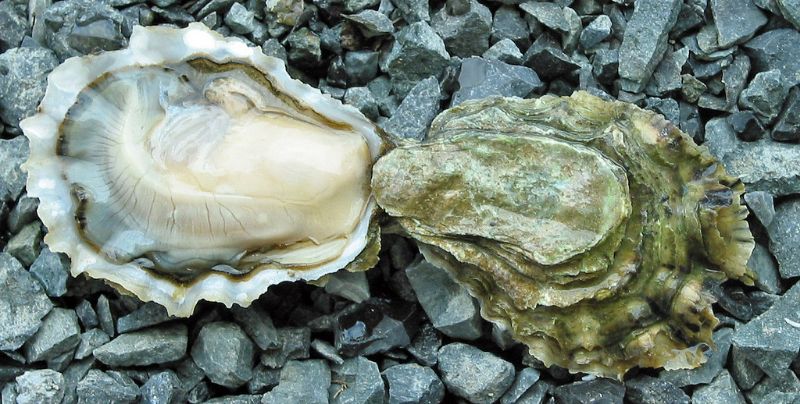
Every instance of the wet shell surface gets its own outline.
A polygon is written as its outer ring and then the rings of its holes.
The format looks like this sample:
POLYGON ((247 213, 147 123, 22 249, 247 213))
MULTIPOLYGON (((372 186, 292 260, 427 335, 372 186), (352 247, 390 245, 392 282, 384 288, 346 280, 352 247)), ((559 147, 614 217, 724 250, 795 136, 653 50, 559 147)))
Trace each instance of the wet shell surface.
POLYGON ((225 38, 196 22, 185 29, 136 26, 127 49, 67 60, 50 74, 46 94, 37 114, 20 124, 30 143, 30 158, 24 167, 28 173, 28 194, 40 198, 39 216, 49 230, 45 240, 52 250, 66 253, 72 259, 72 274, 99 278, 146 301, 156 301, 174 315, 190 315, 199 299, 246 306, 271 285, 288 280, 314 280, 342 268, 365 269, 377 260, 377 226, 374 221, 375 203, 370 190, 371 167, 385 146, 374 125, 355 110, 288 76, 282 61, 268 56, 235 38, 225 38))
POLYGON ((406 234, 417 240, 426 259, 445 269, 480 301, 483 317, 502 326, 548 366, 556 364, 572 371, 621 378, 631 367, 693 368, 704 362, 703 345, 712 345, 711 334, 718 322, 711 310, 711 286, 728 278, 751 284, 753 276, 745 266, 754 245, 741 199, 745 188, 737 178, 729 176, 711 155, 659 115, 625 103, 605 101, 583 92, 569 97, 546 96, 533 100, 499 98, 466 102, 437 116, 425 142, 396 148, 380 159, 374 167, 372 182, 378 204, 399 223, 406 234))

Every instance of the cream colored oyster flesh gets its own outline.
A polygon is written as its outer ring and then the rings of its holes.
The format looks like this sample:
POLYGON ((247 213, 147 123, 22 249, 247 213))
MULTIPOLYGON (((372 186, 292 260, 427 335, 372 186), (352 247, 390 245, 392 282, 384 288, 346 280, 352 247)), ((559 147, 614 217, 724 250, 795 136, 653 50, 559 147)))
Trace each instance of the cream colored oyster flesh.
POLYGON ((374 126, 356 111, 287 76, 282 61, 267 56, 236 39, 224 38, 197 23, 184 29, 135 27, 129 49, 68 60, 52 72, 40 112, 20 125, 30 140, 31 156, 25 167, 29 174, 28 193, 41 199, 39 214, 49 231, 45 240, 52 250, 67 253, 72 260, 72 272, 105 280, 146 300, 157 301, 175 315, 189 315, 199 299, 246 305, 273 284, 292 279, 312 280, 337 270, 375 250, 374 204, 370 187, 371 167, 384 145, 374 126))

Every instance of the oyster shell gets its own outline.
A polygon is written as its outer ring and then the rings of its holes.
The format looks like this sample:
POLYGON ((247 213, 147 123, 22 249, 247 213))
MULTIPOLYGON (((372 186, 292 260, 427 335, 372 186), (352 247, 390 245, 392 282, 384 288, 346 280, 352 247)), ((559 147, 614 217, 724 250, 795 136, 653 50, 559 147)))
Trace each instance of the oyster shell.
POLYGON ((712 313, 709 285, 727 278, 752 283, 746 264, 754 243, 745 219, 747 211, 740 201, 744 188, 739 179, 729 176, 710 154, 660 116, 621 102, 607 102, 583 92, 569 97, 545 96, 537 100, 501 98, 467 102, 441 113, 434 121, 426 142, 395 148, 374 165, 372 183, 378 204, 399 222, 404 232, 417 240, 426 259, 445 269, 480 301, 484 317, 506 328, 547 366, 554 364, 576 371, 618 378, 633 366, 677 368, 696 367, 705 360, 700 344, 712 345, 711 334, 718 321, 712 313))
POLYGON ((366 269, 377 260, 377 226, 372 219, 376 210, 369 184, 372 165, 385 146, 375 126, 355 110, 288 76, 282 62, 234 38, 225 38, 196 22, 185 29, 135 27, 128 49, 68 60, 53 71, 38 113, 20 124, 30 143, 30 158, 26 164, 29 195, 40 198, 38 213, 49 232, 45 239, 50 248, 70 255, 73 275, 85 273, 138 296, 164 305, 172 315, 190 315, 199 299, 246 306, 274 283, 296 279, 313 280, 349 265, 354 269, 366 269))

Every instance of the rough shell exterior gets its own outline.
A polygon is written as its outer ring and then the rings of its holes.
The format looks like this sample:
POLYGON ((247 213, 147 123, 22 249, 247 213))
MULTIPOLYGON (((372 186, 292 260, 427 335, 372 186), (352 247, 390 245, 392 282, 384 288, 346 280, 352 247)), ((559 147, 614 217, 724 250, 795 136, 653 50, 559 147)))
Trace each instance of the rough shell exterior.
POLYGON ((711 334, 718 322, 712 312, 710 286, 727 278, 752 283, 752 276, 745 266, 754 244, 745 218, 748 213, 740 200, 745 188, 737 178, 729 176, 709 153, 659 115, 619 102, 608 102, 582 92, 569 97, 545 96, 539 99, 492 99, 466 102, 437 116, 425 142, 396 148, 377 161, 373 173, 373 188, 379 205, 398 220, 404 232, 417 240, 426 259, 445 269, 480 301, 484 317, 506 328, 546 365, 558 365, 571 370, 619 378, 632 367, 692 368, 705 361, 701 344, 712 345, 711 334))
POLYGON ((200 299, 245 306, 265 292, 270 285, 291 280, 314 280, 342 268, 367 269, 377 260, 378 232, 374 217, 376 206, 369 189, 370 166, 386 147, 374 125, 355 110, 288 76, 281 60, 267 56, 236 38, 224 38, 201 24, 190 24, 189 28, 135 27, 128 49, 66 60, 52 72, 38 114, 20 123, 30 142, 30 158, 24 167, 28 172, 28 194, 41 200, 37 213, 49 230, 45 239, 51 250, 66 253, 72 260, 71 274, 102 279, 120 289, 165 306, 172 315, 189 316, 200 299), (320 224, 337 215, 328 210, 333 203, 345 210, 335 230, 328 231, 320 224), (252 167, 263 168, 268 178, 259 180, 252 167), (310 135, 309 144, 298 144, 297 138, 310 135), (358 200, 342 200, 352 193, 358 200), (280 163, 266 156, 281 156, 280 163), (293 147, 299 154, 280 147, 293 147))

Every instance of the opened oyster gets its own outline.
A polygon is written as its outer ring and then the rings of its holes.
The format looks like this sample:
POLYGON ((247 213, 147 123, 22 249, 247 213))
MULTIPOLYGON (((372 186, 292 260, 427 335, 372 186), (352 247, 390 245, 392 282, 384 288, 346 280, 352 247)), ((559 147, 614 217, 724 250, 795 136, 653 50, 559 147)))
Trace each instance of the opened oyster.
POLYGON ((744 187, 738 179, 727 175, 710 154, 660 116, 625 103, 604 101, 583 92, 568 98, 546 96, 536 100, 494 99, 464 103, 437 116, 424 143, 396 148, 380 159, 373 169, 372 185, 379 205, 399 222, 404 232, 418 241, 426 259, 445 269, 480 301, 483 317, 503 326, 547 365, 556 364, 572 370, 619 378, 633 366, 679 368, 696 367, 705 360, 699 344, 712 344, 711 333, 718 322, 711 310, 710 284, 729 278, 753 283, 745 264, 754 245, 740 200, 744 187))
POLYGON ((38 212, 49 232, 45 239, 53 251, 65 252, 72 259, 72 273, 101 278, 139 297, 163 304, 172 315, 189 315, 200 299, 246 306, 274 283, 296 279, 313 280, 351 264, 351 269, 366 269, 377 260, 377 229, 372 219, 376 207, 369 188, 372 164, 385 146, 373 124, 355 110, 288 76, 281 61, 246 46, 241 40, 224 38, 198 23, 184 29, 135 27, 128 49, 68 60, 53 71, 38 114, 20 124, 30 142, 28 193, 42 200, 38 212))

